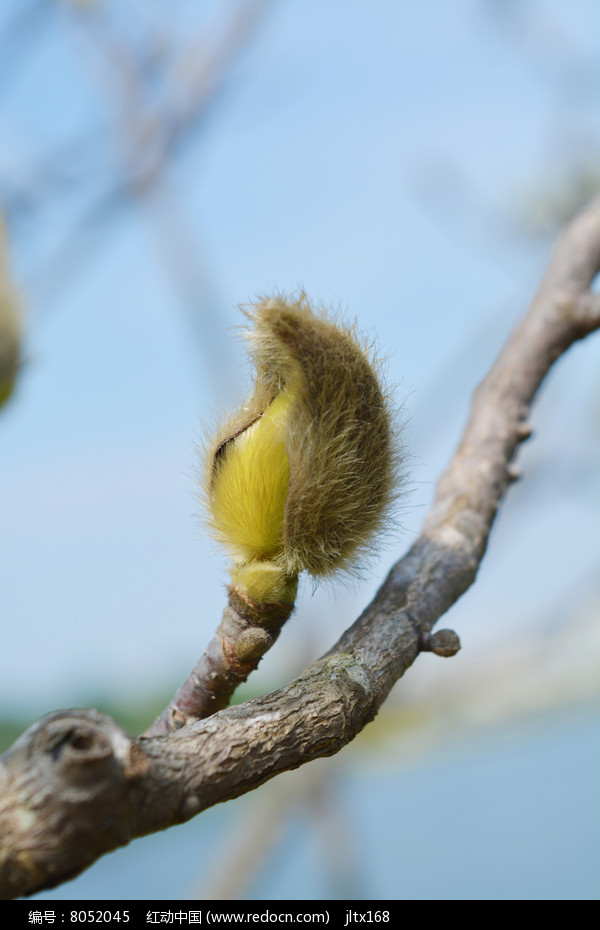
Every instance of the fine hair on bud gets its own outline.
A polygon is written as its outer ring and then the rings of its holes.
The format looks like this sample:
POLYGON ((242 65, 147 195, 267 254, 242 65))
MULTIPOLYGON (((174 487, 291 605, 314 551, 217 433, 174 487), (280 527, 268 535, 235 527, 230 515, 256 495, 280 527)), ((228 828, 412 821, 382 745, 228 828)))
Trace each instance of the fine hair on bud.
POLYGON ((243 309, 251 327, 248 337, 253 365, 254 389, 239 411, 221 425, 207 447, 204 487, 210 530, 231 554, 234 578, 250 595, 275 599, 277 587, 288 592, 300 572, 306 571, 316 578, 328 576, 337 570, 356 571, 389 524, 391 508, 398 495, 402 457, 393 407, 382 382, 380 366, 372 347, 358 337, 355 327, 336 320, 324 310, 315 311, 304 295, 290 300, 276 295, 243 309))

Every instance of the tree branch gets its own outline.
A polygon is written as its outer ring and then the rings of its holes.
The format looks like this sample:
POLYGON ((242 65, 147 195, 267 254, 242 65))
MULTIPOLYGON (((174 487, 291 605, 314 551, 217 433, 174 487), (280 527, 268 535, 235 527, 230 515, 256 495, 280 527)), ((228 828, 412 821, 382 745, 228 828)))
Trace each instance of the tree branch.
POLYGON ((206 650, 167 707, 144 733, 144 737, 163 735, 197 720, 210 716, 228 705, 236 689, 258 666, 261 659, 276 641, 285 622, 289 617, 294 607, 293 603, 256 604, 246 596, 232 583, 228 590, 228 605, 224 610, 221 622, 206 650))
POLYGON ((515 475, 512 460, 519 443, 529 436, 529 407, 551 364, 577 340, 600 327, 600 302, 589 286, 600 269, 600 197, 576 218, 560 238, 538 293, 525 317, 512 334, 493 367, 475 393, 471 415, 458 450, 441 478, 422 532, 406 556, 395 564, 371 604, 325 656, 309 667, 300 678, 280 690, 190 724, 164 736, 133 739, 112 720, 92 710, 49 714, 31 727, 0 760, 0 897, 12 897, 51 887, 79 873, 102 854, 137 837, 186 820, 215 803, 241 795, 283 771, 340 750, 372 719, 394 683, 425 649, 452 655, 459 643, 448 630, 431 635, 434 624, 475 579, 500 501, 515 475))

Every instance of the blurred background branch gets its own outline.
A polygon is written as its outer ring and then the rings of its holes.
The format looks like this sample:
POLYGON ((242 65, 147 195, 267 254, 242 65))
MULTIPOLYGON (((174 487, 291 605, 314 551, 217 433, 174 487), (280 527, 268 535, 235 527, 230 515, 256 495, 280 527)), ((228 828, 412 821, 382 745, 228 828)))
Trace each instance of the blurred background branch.
MULTIPOLYGON (((23 9, 16 3, 0 37, 0 53, 4 46, 23 61, 39 33, 59 28, 65 54, 77 61, 80 73, 97 84, 103 102, 89 126, 47 148, 28 153, 32 170, 28 179, 0 175, 0 197, 15 233, 39 222, 38 214, 64 208, 65 197, 75 204, 74 214, 58 244, 53 244, 26 278, 25 287, 35 298, 68 284, 74 273, 81 274, 87 261, 94 260, 125 213, 141 208, 156 238, 158 248, 188 320, 201 361, 209 373, 216 391, 223 388, 223 359, 229 353, 216 320, 220 316, 215 285, 175 184, 169 180, 169 171, 183 150, 202 136, 216 107, 232 88, 231 69, 266 14, 272 0, 244 0, 228 9, 221 22, 177 42, 171 33, 171 14, 137 10, 136 29, 115 5, 102 2, 71 3, 60 0, 42 0, 23 9)), ((4 73, 4 88, 8 93, 14 69, 4 73)))
POLYGON ((0 409, 8 401, 13 391, 15 382, 21 362, 21 325, 16 292, 10 278, 8 255, 5 230, 2 216, 0 213, 0 409))

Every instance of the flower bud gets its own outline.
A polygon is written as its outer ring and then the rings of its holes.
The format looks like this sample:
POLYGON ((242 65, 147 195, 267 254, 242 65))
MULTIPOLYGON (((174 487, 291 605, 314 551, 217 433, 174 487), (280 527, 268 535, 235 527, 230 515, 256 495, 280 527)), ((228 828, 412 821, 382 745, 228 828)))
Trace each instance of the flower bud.
POLYGON ((394 496, 399 461, 387 398, 379 382, 371 351, 359 342, 354 330, 313 311, 304 297, 292 303, 280 298, 266 299, 244 311, 254 326, 249 336, 255 371, 253 392, 238 412, 221 428, 209 448, 205 491, 211 530, 232 556, 232 579, 253 600, 263 603, 294 600, 298 574, 304 570, 316 577, 326 576, 338 569, 352 570, 360 559, 372 549, 373 536, 383 528, 394 496))

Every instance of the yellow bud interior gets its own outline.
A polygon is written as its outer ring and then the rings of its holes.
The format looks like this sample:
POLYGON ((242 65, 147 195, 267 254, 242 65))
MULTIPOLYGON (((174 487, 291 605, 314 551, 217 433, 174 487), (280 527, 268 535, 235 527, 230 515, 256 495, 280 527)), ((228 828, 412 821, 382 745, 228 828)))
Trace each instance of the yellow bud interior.
POLYGON ((211 490, 211 508, 214 527, 219 537, 238 563, 268 560, 278 556, 283 551, 283 528, 285 504, 289 488, 289 463, 284 442, 286 420, 291 401, 289 393, 281 391, 258 420, 228 444, 217 463, 211 490))

